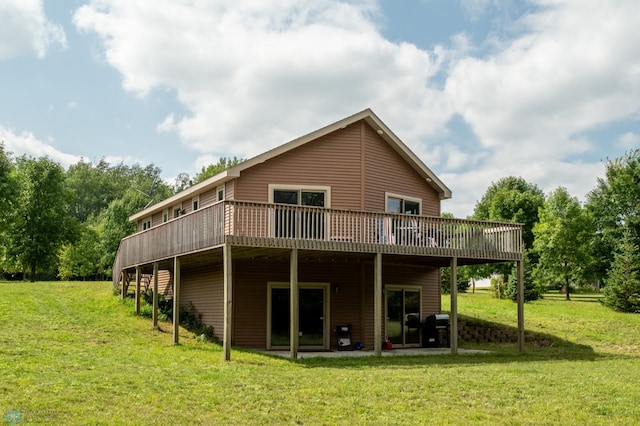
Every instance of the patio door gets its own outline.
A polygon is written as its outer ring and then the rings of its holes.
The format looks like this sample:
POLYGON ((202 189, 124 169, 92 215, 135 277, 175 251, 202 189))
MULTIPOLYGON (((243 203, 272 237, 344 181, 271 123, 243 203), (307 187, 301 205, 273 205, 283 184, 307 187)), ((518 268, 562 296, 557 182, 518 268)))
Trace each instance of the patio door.
POLYGON ((392 343, 394 347, 413 347, 420 346, 421 330, 420 322, 421 316, 421 288, 419 287, 386 286, 386 332, 387 336, 392 343))
MULTIPOLYGON (((299 284, 299 349, 316 349, 323 350, 329 348, 329 332, 328 328, 329 322, 329 284, 299 284)), ((288 284, 270 283, 268 287, 267 349, 286 349, 290 347, 290 289, 288 284)))
MULTIPOLYGON (((325 217, 323 212, 317 211, 310 211, 299 209, 284 207, 275 208, 274 229, 274 236, 282 238, 319 239, 324 239, 325 233, 325 217)), ((326 207, 326 191, 318 190, 280 189, 273 189, 273 203, 283 205, 302 206, 322 208, 326 207)))

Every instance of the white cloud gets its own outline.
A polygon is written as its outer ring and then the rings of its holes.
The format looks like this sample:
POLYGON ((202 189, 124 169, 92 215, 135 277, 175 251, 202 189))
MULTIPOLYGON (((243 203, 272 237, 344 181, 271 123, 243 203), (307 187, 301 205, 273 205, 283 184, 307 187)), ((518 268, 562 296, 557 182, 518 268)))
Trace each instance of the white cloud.
MULTIPOLYGON (((636 30, 640 13, 640 3, 634 0, 603 1, 599 0, 536 0, 541 10, 524 15, 518 23, 522 31, 520 36, 503 42, 490 56, 479 58, 466 56, 453 65, 445 86, 447 97, 473 130, 484 151, 491 154, 483 166, 467 174, 450 176, 454 193, 458 183, 464 194, 469 194, 473 185, 474 199, 479 199, 492 181, 508 175, 521 176, 549 191, 560 185, 567 187, 572 194, 581 197, 595 185, 595 178, 603 173, 603 164, 580 162, 580 158, 612 147, 578 136, 618 120, 637 119, 640 107, 640 34, 636 30)), ((452 201, 453 207, 471 214, 474 203, 468 199, 452 201)), ((633 143, 634 136, 621 137, 621 143, 633 143)))
POLYGON ((628 132, 621 135, 618 140, 618 145, 625 149, 631 149, 640 147, 640 134, 632 132, 628 132))
POLYGON ((25 155, 37 158, 46 156, 66 167, 79 161, 81 157, 74 155, 65 153, 60 151, 51 145, 41 141, 34 136, 31 132, 25 131, 21 133, 16 133, 12 130, 0 125, 0 140, 4 142, 5 146, 5 151, 13 153, 14 156, 20 156, 25 155))
MULTIPOLYGON (((159 132, 175 132, 198 156, 197 164, 223 156, 249 157, 369 106, 435 171, 454 192, 454 198, 442 207, 466 217, 491 182, 510 175, 521 176, 549 191, 561 185, 580 198, 592 187, 603 164, 581 160, 601 153, 597 141, 580 136, 611 123, 640 116, 640 32, 636 31, 640 5, 636 0, 530 0, 532 8, 514 22, 512 4, 504 0, 460 1, 470 21, 496 10, 507 24, 505 37, 493 31, 485 42, 492 52, 482 57, 471 56, 477 51, 468 34, 453 34, 448 45, 438 45, 428 52, 408 43, 392 43, 382 37, 373 18, 379 13, 376 1, 288 0, 181 2, 171 1, 94 0, 77 10, 73 21, 80 30, 97 33, 103 41, 106 61, 122 74, 124 89, 144 97, 156 90, 171 89, 188 112, 185 116, 168 113, 155 129, 159 132), (475 145, 457 139, 445 126, 456 113, 467 123, 475 145)), ((633 144, 639 132, 631 132, 618 141, 625 146, 633 144)))
POLYGON ((97 32, 104 41, 107 61, 123 75, 123 88, 143 96, 155 89, 172 88, 190 113, 183 117, 168 116, 157 126, 157 131, 177 131, 184 143, 202 154, 250 156, 362 109, 370 106, 408 140, 416 140, 440 132, 450 115, 450 109, 441 91, 430 88, 426 82, 439 71, 438 54, 423 51, 411 44, 396 44, 383 39, 370 17, 378 12, 374 1, 346 2, 331 0, 282 0, 232 3, 225 1, 186 3, 167 0, 148 2, 104 0, 92 2, 76 11, 74 22, 80 30, 97 32))
POLYGON ((0 60, 23 54, 34 54, 39 57, 43 57, 51 46, 58 45, 66 48, 66 37, 62 26, 50 22, 46 17, 42 0, 3 0, 0 4, 0 16, 2 16, 2 23, 0 27, 0 60))

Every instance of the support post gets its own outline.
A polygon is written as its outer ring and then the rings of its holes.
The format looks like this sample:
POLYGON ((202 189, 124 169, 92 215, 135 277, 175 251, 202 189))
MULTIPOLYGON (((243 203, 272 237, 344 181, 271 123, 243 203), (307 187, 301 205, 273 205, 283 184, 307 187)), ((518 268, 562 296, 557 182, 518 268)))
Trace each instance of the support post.
POLYGON ((517 292, 518 314, 518 348, 519 352, 524 352, 525 339, 524 316, 524 269, 523 260, 519 260, 521 261, 517 261, 517 292))
POLYGON ((223 247, 223 269, 224 289, 223 293, 224 301, 223 316, 224 314, 223 327, 223 353, 225 361, 230 361, 231 353, 232 316, 232 252, 231 245, 227 243, 223 247))
POLYGON ((141 273, 141 269, 138 265, 138 267, 136 267, 136 275, 135 294, 134 298, 135 304, 135 313, 136 315, 140 315, 140 295, 141 273))
POLYGON ((374 265, 374 352, 376 356, 381 356, 382 346, 382 301, 383 297, 382 290, 382 253, 378 252, 375 256, 374 265))
POLYGON ((452 354, 457 354, 458 350, 458 325, 457 302, 457 257, 453 257, 450 262, 451 272, 450 295, 451 299, 450 303, 451 307, 450 311, 450 346, 452 354))
POLYGON ((294 248, 291 252, 290 257, 290 334, 290 351, 291 359, 295 360, 298 358, 299 336, 299 297, 298 274, 298 249, 294 248))
POLYGON ((179 256, 174 257, 174 269, 173 273, 174 277, 173 284, 173 341, 174 345, 179 344, 179 310, 180 280, 180 269, 181 269, 179 256))
POLYGON ((158 262, 154 262, 153 267, 153 290, 152 313, 153 327, 156 328, 158 327, 158 278, 159 266, 158 262))
POLYGON ((121 298, 123 301, 126 297, 126 279, 125 270, 122 270, 121 273, 121 280, 122 284, 121 293, 121 298))

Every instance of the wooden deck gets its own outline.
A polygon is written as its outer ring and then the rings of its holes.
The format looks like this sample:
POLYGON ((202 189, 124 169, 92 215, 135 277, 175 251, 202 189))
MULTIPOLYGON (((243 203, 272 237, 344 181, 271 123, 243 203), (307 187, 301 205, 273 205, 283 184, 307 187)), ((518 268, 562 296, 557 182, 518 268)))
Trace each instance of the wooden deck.
POLYGON ((114 265, 114 284, 116 284, 121 270, 210 249, 227 244, 246 247, 315 250, 324 251, 393 254, 397 255, 476 259, 480 261, 517 261, 522 259, 522 225, 517 224, 380 213, 236 201, 227 200, 211 205, 142 232, 129 236, 121 241, 114 265))

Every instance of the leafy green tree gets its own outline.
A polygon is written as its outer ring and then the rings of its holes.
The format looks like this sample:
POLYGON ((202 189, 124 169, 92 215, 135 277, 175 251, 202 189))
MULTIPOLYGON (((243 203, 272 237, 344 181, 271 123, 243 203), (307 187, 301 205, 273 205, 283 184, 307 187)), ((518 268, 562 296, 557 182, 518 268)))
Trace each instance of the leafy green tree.
POLYGON ((566 291, 566 299, 570 300, 569 289, 571 283, 583 283, 588 275, 588 267, 591 263, 589 249, 589 244, 593 234, 592 224, 576 197, 571 197, 565 187, 559 187, 548 197, 540 211, 540 221, 535 226, 533 230, 535 237, 534 248, 535 252, 539 257, 539 261, 534 269, 534 277, 539 286, 545 286, 550 283, 557 282, 562 283, 566 291))
POLYGON ((594 272, 599 279, 606 276, 614 260, 614 253, 620 241, 629 233, 629 237, 636 246, 640 245, 640 149, 629 151, 622 157, 607 161, 605 178, 598 178, 596 187, 587 196, 586 208, 590 215, 595 226, 592 254, 594 261, 594 272))
MULTIPOLYGON (((533 227, 538 221, 538 210, 544 203, 544 193, 537 185, 527 182, 524 178, 511 176, 503 178, 489 186, 485 193, 474 209, 473 219, 504 222, 523 223, 523 241, 525 253, 533 248, 533 227)), ((502 282, 507 285, 513 266, 512 262, 481 265, 474 268, 474 278, 483 278, 498 274, 502 275, 502 282)), ((532 266, 537 263, 536 255, 529 255, 529 261, 532 266)), ((504 296, 504 292, 500 291, 499 295, 504 296)))
POLYGON ((50 271, 57 263, 57 252, 64 242, 73 238, 72 233, 75 229, 75 224, 69 215, 66 208, 70 197, 64 183, 64 171, 60 165, 45 157, 37 159, 22 157, 17 159, 15 171, 15 176, 18 190, 16 202, 11 212, 12 219, 9 231, 9 241, 7 247, 7 256, 14 259, 16 263, 30 274, 30 279, 34 282, 37 271, 50 271))
POLYGON ((5 270, 6 258, 6 247, 8 243, 8 230, 10 227, 10 220, 12 216, 6 213, 14 210, 14 206, 16 193, 15 192, 15 184, 12 177, 14 165, 10 153, 5 152, 4 143, 0 141, 0 211, 5 212, 0 215, 0 274, 5 270))
POLYGON ((533 245, 534 236, 532 231, 534 224, 538 222, 538 209, 544 204, 544 193, 537 185, 529 183, 521 177, 512 177, 501 178, 498 182, 492 183, 474 209, 473 219, 518 223, 523 223, 523 241, 526 249, 530 249, 533 245))
POLYGON ((84 224, 82 228, 81 236, 74 244, 68 243, 61 248, 59 255, 58 276, 63 279, 79 278, 88 279, 86 278, 96 279, 101 273, 100 263, 102 256, 100 249, 99 233, 92 227, 84 224))
MULTIPOLYGON (((470 285, 470 270, 468 266, 459 266, 456 271, 456 276, 457 288, 458 292, 466 292, 470 285)), ((441 268, 441 285, 443 294, 450 294, 451 290, 451 267, 441 268)))
MULTIPOLYGON (((524 298, 525 302, 536 300, 540 298, 545 288, 538 283, 533 278, 533 268, 529 259, 528 253, 525 253, 523 261, 523 276, 524 298)), ((517 265, 514 265, 504 289, 504 297, 509 298, 514 301, 517 301, 518 292, 517 283, 518 276, 517 273, 517 265)))
POLYGON ((99 242, 100 251, 102 254, 100 265, 103 272, 109 274, 113 265, 121 239, 135 232, 135 224, 129 222, 129 217, 143 208, 148 203, 148 199, 142 194, 134 190, 128 190, 122 198, 114 200, 104 212, 99 216, 97 231, 100 237, 99 242))
POLYGON ((640 313, 640 254, 638 246, 633 243, 631 235, 628 231, 619 244, 618 249, 614 254, 614 259, 612 267, 606 280, 606 285, 603 292, 605 305, 622 312, 640 313))
POLYGON ((234 156, 233 159, 225 157, 221 157, 217 164, 212 164, 206 167, 203 166, 200 172, 196 174, 193 180, 193 184, 196 184, 205 180, 246 160, 240 159, 234 156))

